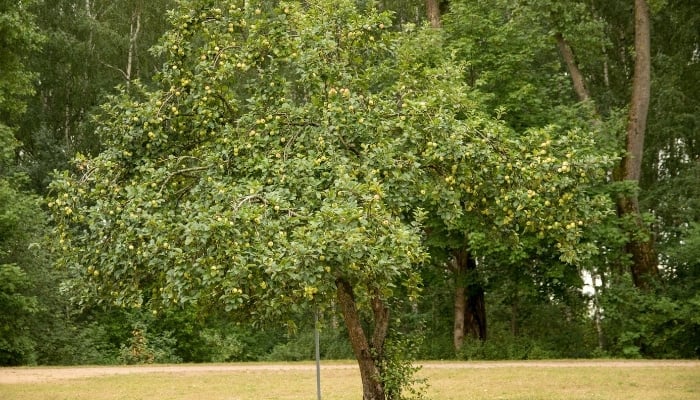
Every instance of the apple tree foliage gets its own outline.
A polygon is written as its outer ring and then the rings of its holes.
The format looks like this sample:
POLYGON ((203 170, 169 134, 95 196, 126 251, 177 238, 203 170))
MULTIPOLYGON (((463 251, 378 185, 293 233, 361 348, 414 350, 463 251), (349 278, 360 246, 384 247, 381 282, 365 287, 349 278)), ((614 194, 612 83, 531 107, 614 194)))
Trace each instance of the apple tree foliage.
POLYGON ((588 184, 600 180, 611 160, 600 152, 588 131, 547 126, 518 133, 483 109, 481 98, 463 83, 464 66, 443 50, 441 32, 410 27, 395 29, 390 14, 371 9, 359 10, 352 1, 258 2, 187 0, 170 16, 172 27, 154 50, 167 58, 157 79, 158 89, 130 88, 129 94, 113 97, 104 107, 98 123, 106 149, 96 157, 76 157, 75 172, 56 176, 50 205, 57 225, 56 239, 60 265, 74 273, 73 291, 84 301, 110 301, 118 305, 158 310, 190 304, 218 307, 246 319, 280 318, 302 304, 326 305, 337 299, 348 324, 358 309, 371 313, 373 334, 351 339, 363 372, 362 357, 369 356, 370 374, 363 377, 366 398, 394 397, 390 384, 371 382, 381 370, 389 310, 400 292, 414 299, 420 292, 419 266, 426 261, 423 222, 440 221, 449 231, 478 226, 481 234, 472 240, 484 249, 505 245, 517 250, 524 234, 553 239, 561 259, 572 263, 593 250, 579 245, 584 227, 606 213, 606 199, 589 194, 588 184))
MULTIPOLYGON (((588 252, 579 246, 566 252, 563 261, 580 263, 596 249, 591 228, 611 211, 611 207, 596 191, 604 179, 603 173, 570 173, 566 163, 573 156, 576 165, 604 165, 614 153, 614 130, 597 122, 590 103, 575 104, 568 77, 561 64, 553 36, 554 32, 563 28, 552 24, 552 15, 565 14, 577 22, 566 25, 566 32, 573 31, 589 46, 593 46, 600 37, 598 24, 577 15, 578 9, 562 10, 557 2, 540 2, 529 4, 508 0, 495 0, 483 2, 450 1, 450 11, 443 16, 447 45, 460 57, 467 60, 464 77, 471 91, 480 94, 492 114, 502 114, 501 118, 520 136, 517 140, 530 141, 529 145, 515 145, 534 150, 521 153, 523 159, 539 155, 546 145, 536 150, 538 143, 560 143, 548 149, 546 160, 556 160, 554 169, 543 165, 544 171, 529 165, 530 177, 537 179, 525 185, 539 195, 569 180, 575 193, 571 192, 564 198, 557 195, 539 199, 538 203, 557 209, 574 207, 578 213, 588 252), (556 172, 561 176, 548 175, 547 182, 537 181, 543 173, 556 172)), ((502 250, 500 255, 489 251, 491 261, 500 264, 514 264, 518 269, 536 257, 551 258, 549 249, 555 249, 563 233, 556 228, 570 224, 550 215, 538 229, 531 229, 522 234, 515 252, 507 243, 496 241, 502 250)), ((476 230, 468 236, 476 239, 484 238, 483 229, 472 224, 471 228, 465 226, 465 231, 476 230)), ((526 216, 525 223, 532 227, 539 221, 526 216)), ((477 256, 484 255, 476 242, 477 256)), ((493 244, 492 235, 486 234, 487 241, 493 244)), ((561 279, 563 274, 547 273, 561 279)), ((462 244, 475 241, 461 238, 462 244)), ((571 284, 578 288, 579 278, 571 284)))
POLYGON ((417 229, 404 221, 401 210, 387 202, 386 184, 372 167, 392 160, 395 145, 387 132, 402 120, 396 104, 391 52, 395 50, 393 35, 380 32, 390 21, 386 15, 359 16, 347 3, 338 9, 320 3, 306 10, 292 4, 266 9, 243 9, 235 2, 225 2, 230 8, 216 8, 207 2, 185 2, 182 13, 172 15, 174 27, 157 50, 170 53, 159 79, 162 90, 115 98, 104 108, 101 130, 108 148, 97 157, 76 159, 77 175, 65 175, 53 185, 57 196, 51 204, 61 225, 59 242, 65 249, 63 265, 78 268, 99 294, 129 306, 221 302, 231 311, 248 305, 265 314, 275 314, 302 299, 327 296, 336 276, 385 288, 385 284, 411 272, 411 266, 424 259, 417 229), (323 27, 315 19, 326 18, 323 27))

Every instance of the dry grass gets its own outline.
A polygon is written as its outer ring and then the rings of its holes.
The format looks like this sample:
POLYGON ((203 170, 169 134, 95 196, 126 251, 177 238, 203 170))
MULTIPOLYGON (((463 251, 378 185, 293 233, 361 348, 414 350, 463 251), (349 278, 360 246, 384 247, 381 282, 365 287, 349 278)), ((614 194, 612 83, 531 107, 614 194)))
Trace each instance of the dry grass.
MULTIPOLYGON (((312 364, 248 364, 228 366, 178 366, 149 369, 132 367, 117 373, 114 369, 101 372, 111 374, 99 376, 99 369, 44 369, 38 368, 0 369, 0 399, 7 400, 41 399, 72 400, 137 400, 170 399, 255 400, 268 399, 295 400, 316 398, 315 373, 312 364), (11 379, 24 376, 30 379, 11 379)), ((676 400, 694 400, 700 398, 700 363, 696 362, 588 362, 458 363, 428 363, 419 375, 429 379, 428 397, 435 400, 466 399, 593 400, 597 399, 676 400)), ((356 400, 362 398, 358 370, 351 364, 325 362, 322 367, 323 400, 356 400)))
POLYGON ((652 400, 687 400, 700 398, 700 369, 699 365, 681 367, 677 366, 658 366, 635 363, 592 365, 558 364, 538 363, 529 367, 527 362, 519 366, 506 365, 495 368, 467 369, 425 369, 423 373, 430 381, 430 398, 442 400, 461 399, 485 400, 489 399, 572 400, 619 399, 652 400))

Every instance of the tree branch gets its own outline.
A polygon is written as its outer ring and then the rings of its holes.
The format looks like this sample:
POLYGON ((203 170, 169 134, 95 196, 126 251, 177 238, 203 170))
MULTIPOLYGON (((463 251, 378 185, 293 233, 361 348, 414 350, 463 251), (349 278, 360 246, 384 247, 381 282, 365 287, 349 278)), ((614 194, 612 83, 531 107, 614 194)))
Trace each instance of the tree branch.
POLYGON ((126 72, 123 70, 119 68, 104 62, 100 60, 99 62, 103 65, 111 69, 113 69, 121 73, 125 80, 128 81, 129 79, 129 78, 126 72))
POLYGON ((187 168, 170 173, 163 182, 159 190, 159 194, 161 194, 164 189, 166 184, 174 177, 178 175, 181 175, 186 174, 190 172, 194 172, 201 171, 209 169, 209 167, 190 167, 192 168, 187 168))
POLYGON ((256 199, 261 201, 262 203, 267 204, 267 202, 264 198, 259 195, 255 194, 256 195, 249 195, 244 197, 234 206, 233 211, 236 212, 239 210, 241 206, 247 202, 251 202, 256 199))
POLYGON ((563 58, 573 83, 574 89, 579 100, 583 102, 590 99, 590 95, 585 85, 585 80, 576 62, 574 53, 568 43, 564 38, 561 32, 557 32, 555 37, 559 51, 563 58))

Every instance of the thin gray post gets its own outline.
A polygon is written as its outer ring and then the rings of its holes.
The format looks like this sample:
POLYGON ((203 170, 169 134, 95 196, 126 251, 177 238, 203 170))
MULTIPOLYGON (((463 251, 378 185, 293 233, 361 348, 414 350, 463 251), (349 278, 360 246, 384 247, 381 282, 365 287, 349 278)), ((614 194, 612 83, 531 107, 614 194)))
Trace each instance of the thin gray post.
POLYGON ((314 312, 314 317, 315 325, 314 323, 315 335, 315 349, 316 367, 317 399, 321 400, 321 387, 320 364, 320 336, 318 316, 318 308, 314 312))

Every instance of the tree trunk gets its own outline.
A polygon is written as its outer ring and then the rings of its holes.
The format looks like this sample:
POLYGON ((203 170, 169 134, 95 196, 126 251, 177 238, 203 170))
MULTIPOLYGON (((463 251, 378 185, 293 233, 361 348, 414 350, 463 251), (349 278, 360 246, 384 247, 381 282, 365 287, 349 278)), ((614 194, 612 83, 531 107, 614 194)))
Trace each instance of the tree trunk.
POLYGON ((373 337, 371 347, 363 328, 360 316, 357 310, 353 287, 349 282, 341 278, 336 279, 337 297, 346 325, 351 345, 359 366, 363 389, 363 400, 386 400, 385 392, 381 378, 379 364, 381 359, 376 356, 382 353, 383 348, 375 348, 375 346, 383 345, 388 327, 388 311, 381 300, 374 294, 372 301, 373 312, 375 316, 373 337))
MULTIPOLYGON (((631 181, 638 185, 641 175, 642 159, 651 87, 650 25, 650 11, 646 0, 635 0, 635 62, 632 91, 626 135, 626 154, 621 163, 621 179, 625 181, 631 181)), ((653 236, 649 228, 643 222, 640 211, 637 193, 621 196, 618 201, 618 208, 622 217, 629 217, 633 222, 635 227, 642 235, 636 234, 630 239, 626 247, 628 252, 632 257, 631 273, 636 287, 646 289, 658 275, 658 261, 654 245, 653 236)))
MULTIPOLYGON (((487 336, 487 331, 485 305, 485 293, 481 284, 472 280, 467 284, 467 306, 465 310, 465 316, 464 320, 465 326, 465 333, 476 339, 482 340, 486 340, 487 336)), ((467 253, 466 265, 468 274, 472 275, 476 270, 477 266, 475 258, 469 253, 467 253)))
MULTIPOLYGON (((519 336, 518 321, 517 322, 518 312, 518 300, 516 296, 512 301, 511 306, 511 319, 510 323, 511 327, 511 333, 513 337, 515 337, 519 336)), ((517 292, 516 295, 517 297, 517 292)))
POLYGON ((134 60, 136 56, 137 42, 141 26, 141 13, 140 9, 137 5, 133 12, 131 18, 128 53, 127 58, 127 64, 125 72, 126 83, 128 87, 132 79, 133 74, 132 72, 134 60))
MULTIPOLYGON (((613 173, 615 181, 630 181, 637 185, 640 179, 646 127, 650 99, 651 83, 650 25, 650 12, 647 0, 634 0, 635 20, 635 62, 631 96, 626 134, 626 155, 613 173)), ((635 231, 626 245, 626 251, 632 258, 631 274, 636 288, 647 289, 658 276, 658 260, 652 233, 649 227, 644 224, 639 207, 638 194, 621 195, 617 200, 617 208, 621 218, 627 218, 632 222, 635 231)), ((563 57, 568 71, 571 76, 574 89, 580 101, 584 101, 590 98, 583 76, 578 68, 573 52, 560 32, 555 35, 559 50, 563 57)), ((605 65, 605 77, 607 85, 607 65, 605 65)))
POLYGON ((453 262, 453 268, 455 276, 454 303, 454 311, 453 340, 454 348, 456 352, 460 351, 463 345, 465 333, 465 322, 464 320, 466 308, 466 289, 463 277, 463 273, 458 269, 460 267, 455 259, 453 262))
POLYGON ((477 266, 475 260, 468 251, 464 250, 454 251, 453 257, 450 262, 455 279, 454 300, 454 309, 453 342, 455 351, 459 351, 463 345, 465 336, 469 335, 473 338, 481 340, 485 340, 487 336, 484 291, 480 284, 476 282, 470 281, 470 275, 475 271, 477 266))
MULTIPOLYGON (((474 282, 467 284, 468 274, 476 269, 476 262, 468 251, 461 250, 454 253, 451 262, 455 277, 453 342, 455 351, 459 351, 463 346, 465 334, 468 334, 473 337, 482 340, 486 340, 486 321, 484 291, 480 284, 474 282)), ((441 19, 442 13, 440 0, 425 0, 427 16, 432 28, 441 28, 441 19)), ((445 1, 441 3, 446 7, 448 2, 445 1)))
MULTIPOLYGON (((593 292, 593 313, 594 322, 596 330, 598 342, 598 348, 601 352, 605 349, 605 344, 603 328, 602 323, 602 313, 601 311, 599 290, 597 286, 597 282, 598 278, 595 273, 591 273, 591 277, 592 281, 591 285, 593 292)), ((602 283, 602 277, 601 280, 602 283)))
POLYGON ((372 335, 372 339, 370 345, 373 351, 373 357, 377 360, 384 360, 384 343, 388 332, 389 324, 389 310, 386 306, 381 298, 379 291, 375 289, 372 292, 371 304, 374 318, 374 331, 372 335))
POLYGON ((432 28, 441 28, 441 19, 440 0, 425 0, 427 17, 429 21, 432 28))
POLYGON ((635 0, 635 67, 633 81, 632 96, 630 104, 627 132, 627 154, 623 161, 624 179, 638 182, 641 174, 642 156, 649 104, 650 100, 651 80, 650 35, 650 21, 649 10, 646 0, 635 0))
POLYGON ((563 58, 572 81, 575 93, 580 101, 587 101, 590 97, 589 93, 585 85, 585 80, 577 64, 573 51, 561 33, 556 33, 555 37, 559 51, 563 58))

